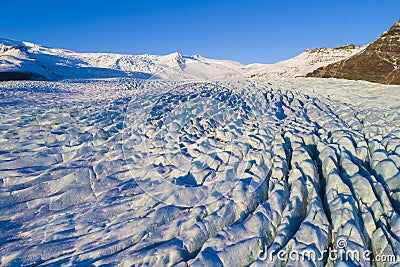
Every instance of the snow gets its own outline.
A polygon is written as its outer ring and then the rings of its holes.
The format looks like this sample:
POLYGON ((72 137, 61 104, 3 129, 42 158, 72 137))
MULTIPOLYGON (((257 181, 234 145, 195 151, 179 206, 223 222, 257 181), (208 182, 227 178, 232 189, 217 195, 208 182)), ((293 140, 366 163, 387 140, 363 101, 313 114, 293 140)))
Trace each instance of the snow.
POLYGON ((294 58, 273 64, 254 64, 244 65, 235 61, 212 59, 206 58, 199 55, 189 56, 184 56, 177 52, 165 56, 151 55, 130 55, 106 53, 78 53, 62 49, 44 47, 36 44, 5 39, 0 39, 0 71, 14 71, 38 74, 48 80, 100 78, 120 78, 124 77, 143 78, 149 78, 153 77, 173 79, 218 79, 250 77, 293 77, 304 76, 308 73, 318 68, 351 56, 363 50, 366 47, 359 47, 351 48, 347 47, 330 49, 326 48, 305 51, 294 58))
MULTIPOLYGON (((199 56, 190 59, 177 53, 167 56, 142 56, 82 54, 51 49, 25 43, 30 51, 1 49, 10 60, 25 62, 38 50, 41 63, 49 56, 59 56, 58 64, 77 65, 75 74, 86 66, 141 71, 145 66, 155 74, 150 80, 124 78, 57 81, 11 81, 0 84, 0 266, 36 265, 47 266, 92 265, 153 266, 263 266, 268 265, 307 266, 344 265, 373 266, 373 261, 336 259, 298 261, 279 258, 279 252, 299 254, 313 252, 318 257, 345 240, 348 250, 362 252, 368 249, 375 255, 399 255, 400 251, 400 156, 399 152, 400 136, 400 87, 345 80, 306 78, 257 78, 221 79, 232 74, 233 63, 220 62, 208 66, 187 64, 187 60, 210 61, 199 56), (213 71, 217 80, 199 81, 199 77, 205 78, 213 71), (273 252, 271 258, 263 260, 259 254, 273 252), (173 77, 165 81, 159 77, 173 77)), ((65 78, 74 73, 65 71, 65 78)))
POLYGON ((354 48, 331 49, 327 48, 322 48, 314 50, 309 49, 294 57, 274 64, 252 64, 245 66, 245 72, 248 77, 301 77, 321 67, 340 61, 364 50, 367 46, 359 46, 354 48))

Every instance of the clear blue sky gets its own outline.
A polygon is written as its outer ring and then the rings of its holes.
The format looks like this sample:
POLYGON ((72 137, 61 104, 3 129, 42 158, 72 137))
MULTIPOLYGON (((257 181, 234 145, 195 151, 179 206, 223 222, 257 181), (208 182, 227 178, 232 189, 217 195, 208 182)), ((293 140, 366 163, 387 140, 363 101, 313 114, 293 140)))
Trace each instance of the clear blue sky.
POLYGON ((7 0, 1 2, 0 37, 29 41, 52 47, 59 47, 81 52, 112 52, 134 54, 166 54, 177 51, 185 55, 200 54, 207 57, 235 60, 244 63, 258 62, 269 63, 289 58, 306 49, 326 46, 332 47, 348 43, 365 44, 377 38, 381 32, 387 29, 396 21, 400 19, 400 0, 333 1, 295 0, 231 0, 227 1, 209 0, 142 0, 138 1, 98 0, 40 1, 7 0))

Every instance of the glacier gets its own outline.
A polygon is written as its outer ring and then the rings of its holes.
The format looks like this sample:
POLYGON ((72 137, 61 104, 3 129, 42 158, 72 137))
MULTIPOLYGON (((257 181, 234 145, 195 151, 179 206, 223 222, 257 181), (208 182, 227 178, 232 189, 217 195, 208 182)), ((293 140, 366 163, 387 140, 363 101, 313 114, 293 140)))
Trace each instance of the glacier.
MULTIPOLYGON (((325 266, 400 266, 399 257, 390 262, 339 257, 347 252, 337 248, 345 241, 347 251, 371 251, 373 255, 400 255, 400 86, 331 79, 263 77, 248 79, 243 75, 238 79, 154 79, 145 80, 128 78, 52 81, 9 81, 0 83, 0 266, 325 266), (279 252, 299 253, 314 252, 322 260, 306 259, 300 262, 279 257, 279 252), (325 252, 331 249, 339 252, 333 260, 325 252), (266 260, 261 255, 272 251, 272 257, 266 260)), ((192 71, 199 77, 199 68, 192 71)))

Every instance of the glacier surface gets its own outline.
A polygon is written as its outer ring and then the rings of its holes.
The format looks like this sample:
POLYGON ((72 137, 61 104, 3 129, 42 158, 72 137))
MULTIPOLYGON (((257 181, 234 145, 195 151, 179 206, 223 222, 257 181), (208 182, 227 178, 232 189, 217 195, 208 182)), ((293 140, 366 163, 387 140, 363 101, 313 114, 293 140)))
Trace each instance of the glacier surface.
POLYGON ((400 87, 334 79, 271 78, 216 81, 176 81, 120 79, 49 82, 37 81, 1 82, 0 90, 0 266, 111 266, 392 266, 400 263, 398 259, 388 262, 375 262, 371 259, 339 257, 349 251, 371 251, 373 255, 400 255, 400 87), (323 260, 313 258, 296 261, 292 258, 281 259, 279 252, 300 254, 311 251, 323 260), (339 256, 331 259, 325 252, 335 248, 339 256), (266 252, 272 256, 267 259, 262 257, 266 252))

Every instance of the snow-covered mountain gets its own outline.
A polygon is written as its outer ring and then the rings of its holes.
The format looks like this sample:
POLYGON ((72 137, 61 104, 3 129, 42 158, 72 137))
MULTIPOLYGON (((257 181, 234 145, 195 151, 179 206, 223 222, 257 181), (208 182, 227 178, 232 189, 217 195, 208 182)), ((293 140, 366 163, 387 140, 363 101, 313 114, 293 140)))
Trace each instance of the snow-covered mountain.
POLYGON ((246 73, 249 77, 301 77, 314 70, 332 63, 340 61, 350 57, 366 48, 366 46, 357 46, 351 44, 342 46, 334 48, 318 48, 313 50, 309 49, 294 57, 274 64, 250 64, 245 67, 246 73))
POLYGON ((327 48, 312 50, 308 49, 294 58, 273 64, 254 64, 244 65, 238 62, 205 58, 199 55, 189 56, 184 56, 176 52, 165 56, 153 55, 134 55, 103 53, 79 53, 63 49, 49 48, 28 42, 0 39, 0 80, 30 79, 49 80, 72 79, 129 77, 140 78, 148 78, 152 77, 173 79, 178 78, 213 78, 217 79, 235 77, 295 77, 302 76, 322 66, 345 59, 364 49, 364 47, 357 47, 350 45, 331 49, 327 48))

